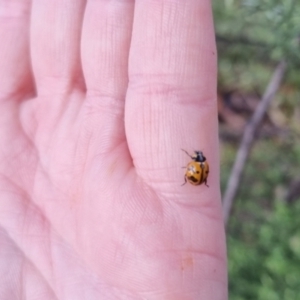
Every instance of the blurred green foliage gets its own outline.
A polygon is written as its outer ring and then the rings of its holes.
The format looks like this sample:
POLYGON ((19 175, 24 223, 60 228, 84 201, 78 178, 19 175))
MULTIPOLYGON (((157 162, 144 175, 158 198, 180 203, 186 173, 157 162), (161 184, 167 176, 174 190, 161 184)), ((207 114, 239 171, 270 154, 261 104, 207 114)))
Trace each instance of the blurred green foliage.
MULTIPOLYGON (((240 189, 236 198, 227 230, 230 300, 293 300, 300 299, 300 192, 290 202, 287 196, 291 190, 292 182, 298 180, 300 185, 300 128, 299 124, 300 84, 300 0, 214 0, 213 4, 219 59, 219 90, 224 91, 237 90, 246 95, 252 94, 262 95, 279 60, 285 59, 289 66, 283 85, 270 107, 269 115, 281 134, 274 134, 264 138, 260 136, 253 146, 241 183, 240 189)), ((222 191, 225 190, 229 174, 239 145, 221 137, 222 143, 221 179, 222 191)))
MULTIPOLYGON (((300 8, 298 0, 287 0, 283 1, 275 0, 217 0, 213 2, 215 10, 216 29, 218 36, 224 39, 224 41, 228 40, 235 41, 237 46, 245 45, 248 46, 248 56, 239 55, 238 59, 246 60, 254 54, 259 58, 267 59, 271 61, 289 57, 290 60, 299 61, 300 54, 299 49, 300 17, 300 8)), ((239 50, 237 53, 241 54, 239 50)))
MULTIPOLYGON (((272 140, 264 140, 256 143, 254 147, 242 180, 242 184, 234 206, 231 218, 228 225, 228 257, 230 300, 241 300, 253 299, 262 300, 289 300, 300 299, 300 196, 291 203, 285 201, 288 190, 288 184, 293 177, 299 175, 300 152, 297 145, 289 147, 289 155, 285 155, 280 151, 286 146, 280 141, 276 143, 272 140)), ((225 188, 227 179, 226 175, 230 170, 236 152, 232 145, 223 145, 222 160, 222 187, 225 188)))
MULTIPOLYGON (((275 64, 280 60, 284 59, 288 61, 291 69, 296 70, 300 65, 300 53, 299 49, 300 37, 300 0, 214 0, 213 3, 216 32, 219 54, 219 68, 221 77, 220 80, 228 84, 232 84, 246 89, 256 87, 264 90, 266 84, 275 64), (249 72, 245 72, 248 68, 249 72), (260 72, 253 72, 255 70, 260 72)), ((297 76, 297 85, 300 83, 300 76, 297 76)), ((296 79, 295 74, 292 79, 296 79)))
POLYGON ((234 236, 229 236, 228 241, 230 252, 229 251, 230 295, 230 299, 235 300, 248 299, 267 300, 289 300, 300 299, 300 284, 299 277, 300 273, 299 269, 300 259, 300 221, 299 217, 300 207, 299 201, 289 207, 278 200, 273 203, 273 212, 267 216, 256 216, 256 224, 252 224, 239 223, 239 232, 234 236))

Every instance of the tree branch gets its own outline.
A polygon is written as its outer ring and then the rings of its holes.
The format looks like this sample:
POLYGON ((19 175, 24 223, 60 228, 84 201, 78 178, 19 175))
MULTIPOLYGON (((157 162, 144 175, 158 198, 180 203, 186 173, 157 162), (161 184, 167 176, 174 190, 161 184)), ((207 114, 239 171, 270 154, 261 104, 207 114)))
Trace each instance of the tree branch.
POLYGON ((225 225, 227 224, 229 217, 232 205, 238 189, 240 183, 240 179, 247 159, 253 142, 255 133, 262 120, 267 109, 270 103, 274 97, 280 86, 286 69, 286 65, 285 61, 281 61, 277 66, 270 81, 264 94, 261 101, 257 107, 250 121, 247 125, 244 132, 243 136, 229 179, 225 193, 223 199, 223 214, 225 225))

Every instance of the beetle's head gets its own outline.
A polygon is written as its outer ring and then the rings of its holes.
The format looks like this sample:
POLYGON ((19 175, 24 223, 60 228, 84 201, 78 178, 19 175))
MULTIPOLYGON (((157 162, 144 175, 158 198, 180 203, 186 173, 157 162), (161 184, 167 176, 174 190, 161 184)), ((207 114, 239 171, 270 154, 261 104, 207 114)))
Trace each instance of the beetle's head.
POLYGON ((204 162, 206 160, 205 156, 204 156, 202 151, 194 151, 193 159, 198 162, 204 162))

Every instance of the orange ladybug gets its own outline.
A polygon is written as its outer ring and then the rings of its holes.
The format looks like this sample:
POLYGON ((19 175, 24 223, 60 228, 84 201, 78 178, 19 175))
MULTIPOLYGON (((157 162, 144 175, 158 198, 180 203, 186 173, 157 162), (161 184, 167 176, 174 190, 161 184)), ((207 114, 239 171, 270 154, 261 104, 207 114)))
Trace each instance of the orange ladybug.
POLYGON ((208 187, 207 183, 207 179, 209 174, 209 165, 202 151, 194 151, 194 155, 190 155, 186 150, 182 149, 192 160, 187 166, 186 168, 186 172, 184 176, 184 183, 181 185, 185 185, 188 182, 193 185, 201 185, 203 182, 208 187))

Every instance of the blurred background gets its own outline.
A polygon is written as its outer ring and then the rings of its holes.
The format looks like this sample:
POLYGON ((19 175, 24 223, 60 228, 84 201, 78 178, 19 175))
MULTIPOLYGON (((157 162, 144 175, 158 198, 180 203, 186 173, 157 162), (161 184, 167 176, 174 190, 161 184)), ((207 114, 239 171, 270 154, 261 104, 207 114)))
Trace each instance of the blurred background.
POLYGON ((229 263, 229 287, 231 300, 289 300, 300 299, 300 79, 300 0, 212 0, 213 5, 219 60, 218 98, 221 148, 221 178, 223 198, 229 208, 226 225, 229 263), (244 163, 232 173, 232 168, 242 146, 246 152, 244 163), (264 109, 259 105, 267 98, 268 102, 260 122, 253 122, 253 116, 264 109), (245 131, 252 126, 253 138, 245 144, 245 131), (232 187, 227 184, 234 177, 238 188, 232 192, 232 187), (274 87, 271 82, 276 72, 280 74, 274 87))

